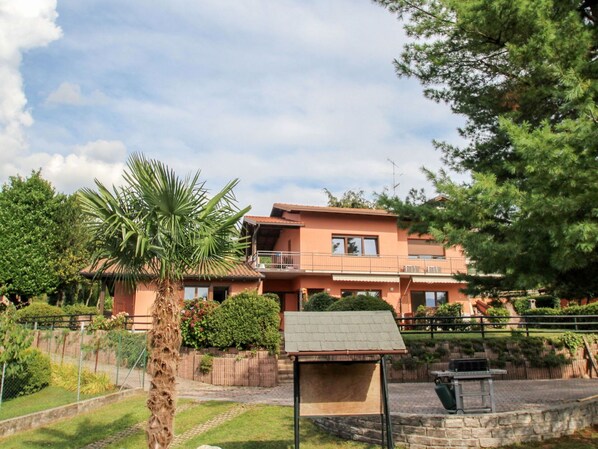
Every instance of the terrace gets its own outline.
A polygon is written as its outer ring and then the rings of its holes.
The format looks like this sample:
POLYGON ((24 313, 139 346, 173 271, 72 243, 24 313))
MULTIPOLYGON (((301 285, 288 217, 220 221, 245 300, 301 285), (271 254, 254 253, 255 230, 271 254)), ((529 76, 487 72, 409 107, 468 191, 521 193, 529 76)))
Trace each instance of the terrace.
POLYGON ((252 266, 260 272, 273 272, 290 271, 314 273, 352 273, 375 274, 392 274, 451 275, 467 272, 467 265, 464 258, 419 258, 404 256, 357 256, 307 252, 263 251, 257 251, 252 258, 252 266))

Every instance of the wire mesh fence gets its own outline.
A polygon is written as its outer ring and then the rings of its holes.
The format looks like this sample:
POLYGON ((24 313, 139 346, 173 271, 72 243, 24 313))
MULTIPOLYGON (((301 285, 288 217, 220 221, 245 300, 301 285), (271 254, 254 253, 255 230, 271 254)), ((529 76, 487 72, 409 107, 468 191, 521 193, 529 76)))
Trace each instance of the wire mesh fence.
POLYGON ((76 401, 80 400, 94 389, 93 384, 104 383, 113 389, 134 388, 147 388, 146 366, 147 362, 147 333, 130 331, 125 329, 89 331, 83 322, 78 329, 64 328, 37 330, 31 330, 32 343, 30 349, 25 351, 22 357, 0 365, 0 409, 3 403, 15 397, 25 395, 38 390, 40 385, 48 383, 46 372, 52 372, 52 385, 64 386, 68 383, 76 385, 76 401), (51 366, 44 367, 49 358, 51 366))

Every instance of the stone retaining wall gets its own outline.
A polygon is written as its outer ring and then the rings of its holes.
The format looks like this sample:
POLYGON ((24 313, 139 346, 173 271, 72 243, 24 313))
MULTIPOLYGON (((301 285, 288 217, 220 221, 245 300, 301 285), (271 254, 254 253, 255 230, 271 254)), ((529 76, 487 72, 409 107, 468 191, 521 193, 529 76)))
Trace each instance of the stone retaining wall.
POLYGON ((86 400, 71 404, 5 420, 0 422, 0 436, 6 437, 15 433, 40 427, 65 418, 69 418, 98 408, 106 405, 114 403, 143 391, 142 389, 132 389, 86 400))
MULTIPOLYGON (((392 414, 393 437, 396 444, 405 446, 410 449, 489 448, 524 442, 545 440, 571 434, 579 430, 598 424, 598 397, 540 410, 506 412, 491 414, 461 415, 430 415, 392 414)), ((314 418, 315 424, 331 433, 347 439, 376 444, 380 444, 381 439, 380 424, 380 417, 338 417, 333 418, 314 418)))
POLYGON ((181 357, 177 376, 187 379, 216 385, 233 386, 248 386, 271 387, 278 385, 278 369, 277 358, 266 351, 238 351, 234 349, 227 351, 219 351, 215 349, 197 350, 186 348, 181 348, 181 357), (213 356, 211 369, 205 373, 201 371, 201 360, 206 353, 213 356))

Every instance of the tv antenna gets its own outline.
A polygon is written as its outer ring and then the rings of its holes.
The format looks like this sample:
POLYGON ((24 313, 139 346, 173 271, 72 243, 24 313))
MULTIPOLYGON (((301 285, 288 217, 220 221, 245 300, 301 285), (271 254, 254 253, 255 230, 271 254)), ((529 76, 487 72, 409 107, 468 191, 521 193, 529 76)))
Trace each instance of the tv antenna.
POLYGON ((399 176, 397 177, 403 176, 403 173, 396 174, 396 170, 398 166, 394 161, 387 157, 387 161, 391 163, 393 167, 393 183, 392 181, 393 196, 397 197, 396 196, 396 188, 401 184, 396 182, 396 177, 399 176))

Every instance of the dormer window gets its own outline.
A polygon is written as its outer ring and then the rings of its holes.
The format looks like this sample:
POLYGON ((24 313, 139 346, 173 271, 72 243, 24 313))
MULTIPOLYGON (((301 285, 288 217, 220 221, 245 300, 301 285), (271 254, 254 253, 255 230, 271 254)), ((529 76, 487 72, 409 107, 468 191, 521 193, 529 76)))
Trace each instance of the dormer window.
POLYGON ((379 254, 378 249, 378 238, 374 236, 350 236, 332 235, 332 254, 339 255, 364 256, 376 256, 379 254))

